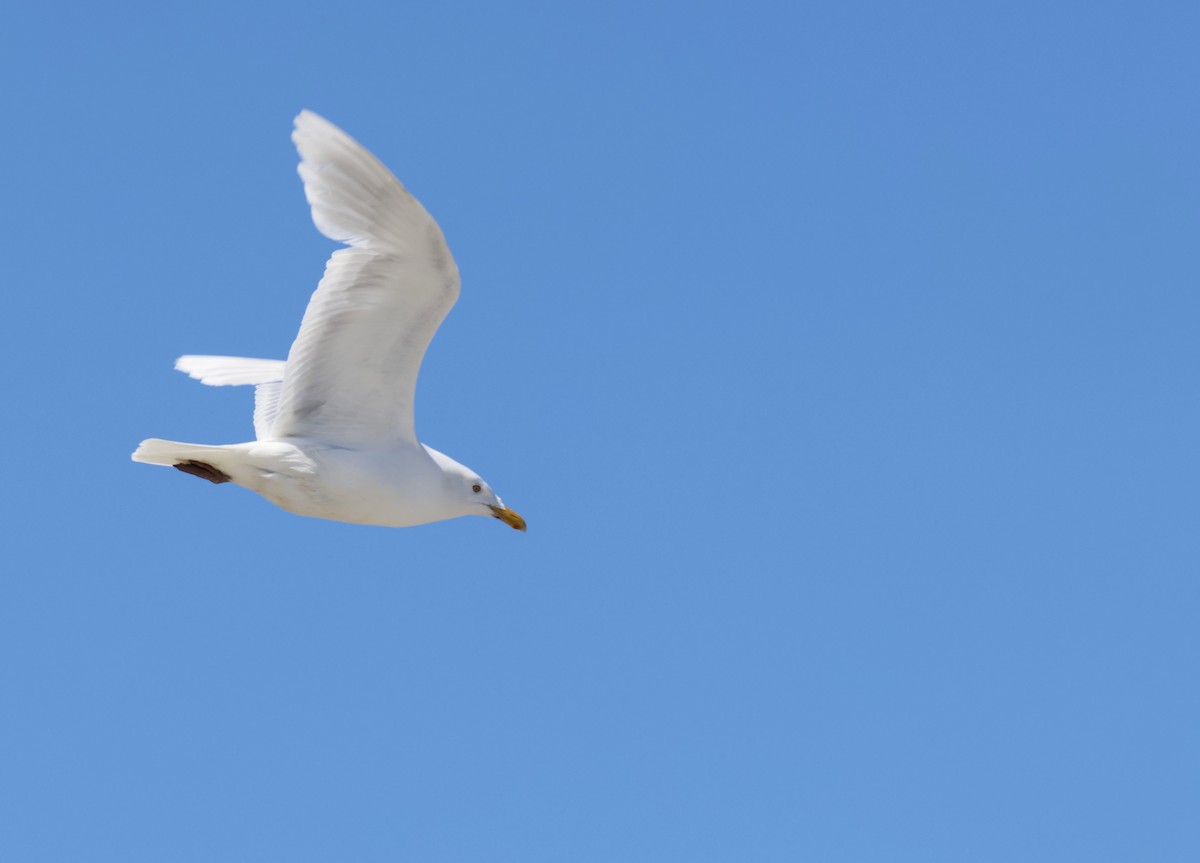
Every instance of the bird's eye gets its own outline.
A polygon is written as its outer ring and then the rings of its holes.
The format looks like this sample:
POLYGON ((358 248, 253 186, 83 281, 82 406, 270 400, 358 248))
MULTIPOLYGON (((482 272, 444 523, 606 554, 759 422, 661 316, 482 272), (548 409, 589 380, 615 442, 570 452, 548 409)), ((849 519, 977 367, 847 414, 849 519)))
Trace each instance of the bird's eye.
POLYGON ((474 483, 472 487, 473 492, 477 493, 481 492, 482 486, 478 483, 474 483))

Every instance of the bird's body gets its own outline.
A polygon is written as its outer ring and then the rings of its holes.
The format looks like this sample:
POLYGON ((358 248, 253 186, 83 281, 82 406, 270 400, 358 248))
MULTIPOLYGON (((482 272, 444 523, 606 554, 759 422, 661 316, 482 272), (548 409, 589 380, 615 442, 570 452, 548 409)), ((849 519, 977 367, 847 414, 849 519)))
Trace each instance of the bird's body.
POLYGON ((318 230, 351 246, 333 253, 286 361, 190 355, 179 358, 175 367, 208 385, 255 385, 255 441, 218 447, 152 439, 144 441, 132 456, 135 461, 171 466, 216 483, 231 482, 253 490, 290 513, 353 523, 402 527, 468 515, 491 515, 522 531, 526 525, 471 469, 419 442, 413 423, 413 400, 420 363, 431 338, 459 294, 459 274, 437 224, 382 164, 335 126, 306 110, 297 117, 293 136, 302 157, 299 170, 318 230))
POLYGON ((397 442, 369 447, 347 447, 299 438, 286 441, 261 441, 219 446, 206 446, 154 440, 143 442, 136 460, 170 465, 206 464, 216 472, 210 475, 195 473, 216 482, 231 482, 252 490, 283 509, 296 514, 346 522, 394 527, 411 526, 463 515, 450 499, 440 506, 449 477, 443 467, 450 459, 423 446, 418 451, 397 442))

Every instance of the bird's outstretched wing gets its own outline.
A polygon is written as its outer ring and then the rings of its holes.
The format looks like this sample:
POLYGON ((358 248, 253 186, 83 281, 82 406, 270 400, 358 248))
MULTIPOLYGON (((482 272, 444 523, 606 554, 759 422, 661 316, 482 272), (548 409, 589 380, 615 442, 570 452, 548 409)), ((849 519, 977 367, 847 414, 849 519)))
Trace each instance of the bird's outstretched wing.
POLYGON ((331 255, 287 359, 271 437, 312 437, 335 443, 355 444, 401 440, 416 443, 413 408, 415 386, 424 352, 459 293, 459 272, 436 222, 384 165, 341 130, 312 112, 302 111, 296 119, 293 138, 302 159, 298 168, 316 227, 326 236, 349 245, 331 255))
POLYGON ((175 368, 209 386, 242 385, 255 385, 255 407, 253 421, 257 440, 271 440, 278 409, 278 405, 285 369, 285 361, 241 357, 198 355, 183 355, 176 360, 175 368))

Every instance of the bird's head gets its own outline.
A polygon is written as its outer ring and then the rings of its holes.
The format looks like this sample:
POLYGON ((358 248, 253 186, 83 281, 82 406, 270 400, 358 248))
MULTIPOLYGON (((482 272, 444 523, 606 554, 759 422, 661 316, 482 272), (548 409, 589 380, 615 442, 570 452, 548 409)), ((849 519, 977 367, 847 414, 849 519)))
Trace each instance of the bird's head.
POLYGON ((471 469, 443 454, 426 446, 425 448, 442 469, 444 483, 449 496, 461 506, 461 515, 486 515, 500 520, 516 530, 526 531, 526 522, 519 514, 507 507, 486 481, 471 469))

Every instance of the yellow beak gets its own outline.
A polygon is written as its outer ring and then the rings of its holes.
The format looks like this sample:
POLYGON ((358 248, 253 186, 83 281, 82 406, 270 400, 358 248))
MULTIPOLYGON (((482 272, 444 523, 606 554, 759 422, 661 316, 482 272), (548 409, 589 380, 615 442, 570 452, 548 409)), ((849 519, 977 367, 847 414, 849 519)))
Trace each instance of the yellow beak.
POLYGON ((491 509, 495 517, 516 530, 526 531, 526 522, 519 514, 512 510, 505 507, 499 507, 488 504, 489 509, 491 509))

